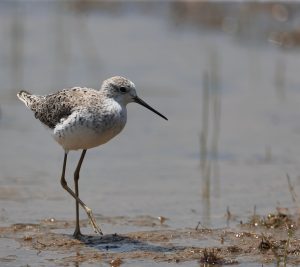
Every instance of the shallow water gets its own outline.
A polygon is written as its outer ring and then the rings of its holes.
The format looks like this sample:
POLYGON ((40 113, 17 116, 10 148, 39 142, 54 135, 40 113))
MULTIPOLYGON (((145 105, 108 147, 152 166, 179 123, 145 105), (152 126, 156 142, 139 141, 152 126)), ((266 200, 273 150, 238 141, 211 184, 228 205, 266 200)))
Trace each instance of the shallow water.
MULTIPOLYGON (((173 228, 196 227, 198 222, 207 227, 226 227, 226 207, 237 219, 229 224, 234 227, 238 221, 247 219, 255 207, 257 213, 265 214, 274 210, 276 206, 294 207, 288 187, 286 173, 290 176, 296 191, 300 188, 299 171, 300 165, 299 142, 300 127, 298 123, 300 98, 299 54, 297 50, 285 51, 269 44, 256 43, 247 44, 232 36, 205 29, 196 30, 188 27, 175 27, 166 5, 162 5, 166 11, 154 15, 149 12, 124 10, 118 14, 106 12, 79 14, 68 11, 55 12, 55 6, 48 12, 43 6, 36 10, 27 6, 5 12, 1 11, 0 37, 9 36, 0 45, 0 68, 2 88, 0 92, 1 117, 0 122, 0 196, 1 208, 0 225, 5 226, 17 223, 35 223, 50 217, 69 220, 75 218, 74 200, 61 188, 59 181, 64 151, 51 139, 49 131, 43 127, 14 95, 20 87, 37 94, 47 94, 62 88, 76 85, 99 87, 102 80, 113 75, 123 75, 133 80, 137 86, 139 96, 169 118, 168 123, 142 107, 134 104, 128 106, 128 122, 123 132, 116 138, 105 145, 88 151, 81 173, 80 184, 81 197, 96 215, 113 216, 133 216, 146 215, 167 217, 169 226, 173 228), (10 25, 19 21, 9 12, 20 12, 23 25, 21 37, 15 36, 10 25), (205 72, 215 78, 215 86, 207 99, 204 88, 205 72), (20 52, 19 63, 15 64, 9 58, 10 48, 20 52), (200 132, 206 135, 207 153, 200 152, 200 132), (13 38, 21 38, 22 48, 12 48, 13 38), (282 77, 278 82, 278 68, 282 77), (204 165, 203 154, 207 160, 204 165)), ((68 176, 72 185, 72 174, 80 154, 72 151, 68 167, 68 176)), ((104 233, 113 233, 117 231, 112 224, 102 224, 104 233)), ((0 256, 10 257, 8 246, 5 255, 0 256)), ((124 232, 131 230, 125 227, 124 232)))

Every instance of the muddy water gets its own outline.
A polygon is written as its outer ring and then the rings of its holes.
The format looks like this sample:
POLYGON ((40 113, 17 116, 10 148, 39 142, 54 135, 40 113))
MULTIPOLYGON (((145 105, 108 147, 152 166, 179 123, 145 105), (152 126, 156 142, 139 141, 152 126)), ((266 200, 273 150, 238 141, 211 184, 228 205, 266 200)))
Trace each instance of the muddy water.
MULTIPOLYGON (((48 218, 73 222, 75 214, 74 202, 60 186, 59 179, 62 165, 63 151, 51 138, 49 131, 43 127, 15 96, 17 86, 40 94, 49 93, 61 88, 77 85, 100 87, 100 81, 115 74, 127 76, 137 84, 139 96, 169 118, 168 123, 142 107, 134 104, 128 106, 129 119, 125 129, 119 136, 104 146, 89 150, 81 172, 80 185, 81 197, 95 213, 104 233, 110 234, 152 229, 149 225, 133 225, 100 220, 104 217, 127 216, 131 218, 144 215, 155 217, 163 216, 169 219, 165 223, 172 229, 195 228, 199 221, 202 226, 220 228, 227 226, 225 215, 228 207, 235 220, 228 223, 233 227, 240 221, 246 221, 256 207, 256 213, 266 214, 279 206, 294 208, 286 177, 288 172, 296 191, 300 188, 299 172, 300 153, 298 148, 300 127, 298 122, 300 97, 299 84, 299 56, 297 51, 284 51, 268 44, 246 44, 231 36, 205 30, 196 31, 189 28, 177 28, 168 15, 152 15, 134 12, 81 15, 70 12, 55 12, 55 7, 49 10, 39 7, 38 13, 26 5, 13 15, 21 13, 17 20, 8 12, 1 11, 1 39, 7 36, 0 51, 1 62, 0 121, 0 201, 1 205, 0 226, 5 227, 17 223, 36 224, 48 218), (14 63, 9 58, 15 48, 19 54, 18 63, 14 63), (210 89, 206 90, 205 73, 213 80, 210 89), (12 47, 15 37, 24 46, 12 47), (22 34, 16 35, 15 28, 22 34)), ((19 243, 9 236, 1 239, 1 257, 7 266, 27 264, 32 266, 47 265, 43 260, 35 265, 37 253, 19 247, 19 243)), ((72 151, 67 171, 70 183, 79 153, 72 151)), ((144 266, 151 266, 154 261, 148 259, 143 262, 144 266)), ((72 227, 61 230, 71 235, 72 227)), ((85 232, 91 234, 91 228, 85 227, 85 232)), ((129 260, 131 266, 138 263, 129 260)), ((83 211, 80 216, 85 219, 83 211)))

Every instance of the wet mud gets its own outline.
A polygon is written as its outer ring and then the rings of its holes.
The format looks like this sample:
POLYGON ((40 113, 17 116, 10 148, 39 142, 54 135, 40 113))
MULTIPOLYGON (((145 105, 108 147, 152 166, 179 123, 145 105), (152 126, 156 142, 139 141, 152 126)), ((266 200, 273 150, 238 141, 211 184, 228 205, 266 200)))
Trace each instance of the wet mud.
MULTIPOLYGON (((135 231, 119 234, 105 234, 104 236, 86 235, 77 240, 70 234, 65 234, 74 228, 74 221, 58 221, 53 218, 45 220, 37 224, 14 224, 10 226, 0 228, 0 238, 14 240, 16 249, 21 248, 32 251, 41 262, 58 266, 72 266, 83 263, 92 265, 102 263, 113 266, 118 266, 135 261, 146 261, 156 263, 172 263, 181 264, 189 263, 223 265, 234 265, 242 263, 257 263, 261 264, 286 263, 293 265, 300 264, 300 245, 299 216, 291 215, 278 212, 264 216, 253 215, 246 224, 241 222, 234 228, 214 229, 204 228, 198 225, 194 228, 172 229, 160 219, 149 216, 129 217, 101 217, 100 221, 114 225, 136 226, 147 230, 135 231)), ((16 255, 10 255, 0 258, 0 263, 13 263, 19 256, 17 252, 16 255)), ((88 226, 88 221, 81 221, 82 227, 88 226)))

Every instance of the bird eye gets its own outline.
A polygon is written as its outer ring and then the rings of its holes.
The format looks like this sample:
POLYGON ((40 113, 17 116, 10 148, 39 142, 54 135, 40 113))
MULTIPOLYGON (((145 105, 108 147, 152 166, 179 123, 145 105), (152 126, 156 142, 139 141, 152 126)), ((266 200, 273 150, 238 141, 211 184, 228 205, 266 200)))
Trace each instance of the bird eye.
POLYGON ((119 90, 121 93, 126 93, 127 91, 128 90, 124 87, 120 87, 119 90))

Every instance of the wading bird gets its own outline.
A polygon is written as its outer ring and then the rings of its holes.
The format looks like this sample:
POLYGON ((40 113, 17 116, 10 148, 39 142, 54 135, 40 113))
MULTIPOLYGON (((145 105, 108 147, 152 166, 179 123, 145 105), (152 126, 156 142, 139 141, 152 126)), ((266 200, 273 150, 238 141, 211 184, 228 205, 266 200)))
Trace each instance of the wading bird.
POLYGON ((102 235, 101 228, 97 225, 91 209, 79 198, 79 192, 78 183, 81 166, 87 150, 94 147, 104 144, 121 132, 126 123, 127 117, 126 104, 133 102, 137 103, 145 107, 167 120, 168 119, 137 96, 134 83, 124 77, 116 76, 104 81, 100 90, 88 88, 75 87, 70 89, 64 89, 56 93, 44 96, 36 95, 31 94, 25 91, 20 91, 17 95, 20 100, 24 102, 26 106, 34 112, 35 117, 50 129, 54 138, 63 148, 65 153, 64 156, 61 180, 61 185, 76 201, 76 227, 73 235, 77 238, 82 236, 79 223, 79 204, 84 209, 88 216, 91 224, 95 232, 102 235), (68 152, 71 150, 83 150, 74 174, 75 192, 68 186, 65 178, 65 174, 68 152))

